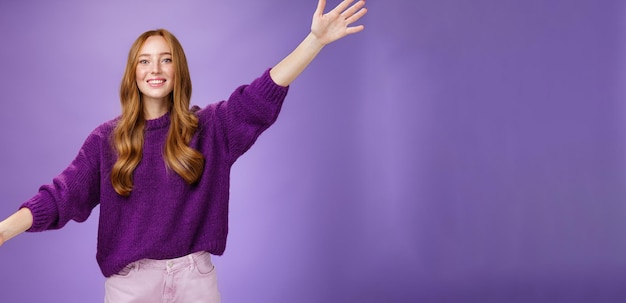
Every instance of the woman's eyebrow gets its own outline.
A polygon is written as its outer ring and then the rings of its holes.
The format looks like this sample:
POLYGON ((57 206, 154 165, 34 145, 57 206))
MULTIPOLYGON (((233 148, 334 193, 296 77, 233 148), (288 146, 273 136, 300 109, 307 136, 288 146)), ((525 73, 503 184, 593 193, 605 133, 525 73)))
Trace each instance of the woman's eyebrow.
MULTIPOLYGON (((166 55, 170 55, 171 57, 171 53, 169 52, 163 52, 158 54, 160 56, 166 55)), ((145 54, 141 54, 137 57, 147 57, 151 56, 151 54, 147 54, 143 53, 145 54)))

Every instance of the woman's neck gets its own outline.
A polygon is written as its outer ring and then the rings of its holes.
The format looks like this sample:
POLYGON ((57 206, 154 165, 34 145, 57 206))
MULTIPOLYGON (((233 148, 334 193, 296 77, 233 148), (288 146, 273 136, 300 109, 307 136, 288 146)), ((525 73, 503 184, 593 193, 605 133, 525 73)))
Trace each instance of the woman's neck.
POLYGON ((152 120, 158 118, 162 116, 169 111, 169 102, 163 101, 159 102, 152 100, 146 100, 146 102, 144 102, 144 116, 146 120, 152 120))

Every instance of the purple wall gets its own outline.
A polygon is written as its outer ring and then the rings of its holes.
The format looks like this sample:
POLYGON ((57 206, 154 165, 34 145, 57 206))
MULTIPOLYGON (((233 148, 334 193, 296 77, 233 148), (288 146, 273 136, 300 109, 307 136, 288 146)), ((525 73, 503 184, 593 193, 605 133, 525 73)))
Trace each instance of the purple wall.
MULTIPOLYGON (((370 2, 365 32, 330 45, 293 85, 279 120, 232 169, 231 231, 226 255, 216 259, 224 302, 625 302, 626 294, 626 207, 625 118, 624 9, 619 1, 565 0, 538 1, 391 0, 370 2)), ((47 183, 71 161, 90 130, 119 113, 117 91, 129 45, 143 31, 161 26, 175 32, 186 50, 194 83, 194 103, 202 105, 226 98, 237 85, 250 81, 289 52, 307 33, 316 1, 144 1, 0 1, 0 92, 0 142, 0 217, 7 217, 43 183, 47 183)), ((104 282, 95 260, 97 209, 87 223, 69 223, 63 230, 18 236, 0 249, 0 302, 101 302, 104 282)))

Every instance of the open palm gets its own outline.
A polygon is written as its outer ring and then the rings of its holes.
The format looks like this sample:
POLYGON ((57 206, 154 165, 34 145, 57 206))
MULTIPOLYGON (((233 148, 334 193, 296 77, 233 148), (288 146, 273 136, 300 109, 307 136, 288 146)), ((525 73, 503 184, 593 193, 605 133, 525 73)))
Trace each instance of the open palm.
POLYGON ((367 9, 365 7, 365 0, 361 0, 351 6, 349 5, 355 0, 344 0, 336 7, 324 15, 324 11, 326 4, 326 0, 319 0, 318 5, 313 18, 311 29, 312 34, 316 36, 321 43, 325 45, 349 35, 362 31, 364 29, 364 25, 354 26, 349 26, 357 21, 367 13, 367 9))

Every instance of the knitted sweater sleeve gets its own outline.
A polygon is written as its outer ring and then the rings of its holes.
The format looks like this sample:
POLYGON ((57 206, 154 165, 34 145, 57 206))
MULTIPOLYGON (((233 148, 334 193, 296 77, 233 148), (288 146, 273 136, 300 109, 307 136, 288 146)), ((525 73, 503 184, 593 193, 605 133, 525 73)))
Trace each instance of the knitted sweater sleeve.
POLYGON ((96 129, 87 138, 73 161, 63 172, 54 178, 51 184, 41 186, 37 194, 26 202, 22 204, 20 208, 28 208, 33 213, 33 224, 28 231, 33 232, 62 228, 70 219, 81 223, 88 218, 93 208, 99 203, 100 181, 100 149, 104 141, 101 134, 96 129))
POLYGON ((276 121, 289 87, 283 87, 276 84, 271 78, 269 74, 270 68, 263 73, 263 74, 248 85, 243 85, 239 87, 233 92, 228 100, 217 104, 216 113, 218 119, 223 128, 230 162, 232 163, 252 146, 260 134, 276 121))

